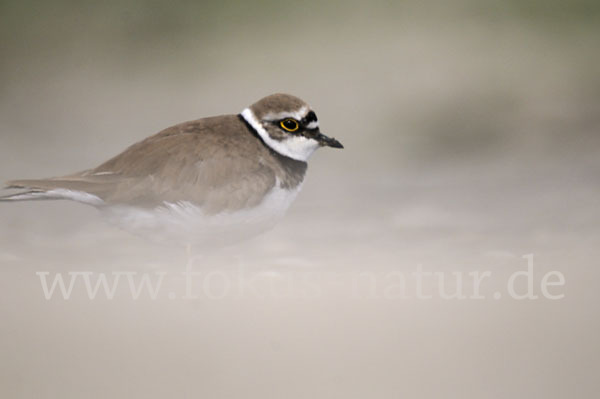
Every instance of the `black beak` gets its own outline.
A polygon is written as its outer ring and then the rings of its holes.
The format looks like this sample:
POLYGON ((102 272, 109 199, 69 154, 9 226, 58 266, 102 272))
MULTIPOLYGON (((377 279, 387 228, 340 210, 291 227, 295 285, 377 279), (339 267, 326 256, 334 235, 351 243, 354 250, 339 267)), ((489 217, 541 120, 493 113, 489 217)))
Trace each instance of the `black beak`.
POLYGON ((344 148, 342 144, 337 140, 335 138, 329 137, 319 132, 314 138, 319 142, 320 146, 328 146, 334 148, 340 148, 340 149, 344 148))

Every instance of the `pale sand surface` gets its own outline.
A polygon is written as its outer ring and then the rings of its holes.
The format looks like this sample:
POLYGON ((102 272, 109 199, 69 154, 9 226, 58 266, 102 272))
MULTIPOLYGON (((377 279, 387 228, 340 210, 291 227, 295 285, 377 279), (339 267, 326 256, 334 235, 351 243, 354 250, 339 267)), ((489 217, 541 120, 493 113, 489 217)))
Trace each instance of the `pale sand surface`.
MULTIPOLYGON (((344 151, 320 150, 311 161, 305 186, 285 219, 274 230, 241 245, 196 259, 194 270, 201 273, 193 287, 198 299, 184 299, 186 250, 156 246, 105 224, 94 209, 68 202, 0 203, 0 396, 8 398, 204 397, 299 398, 592 398, 598 393, 600 244, 600 87, 597 50, 585 32, 565 31, 558 40, 524 24, 492 25, 466 19, 453 23, 397 21, 380 16, 378 23, 351 16, 347 24, 266 37, 261 30, 245 35, 232 33, 212 44, 192 36, 146 46, 143 54, 99 40, 96 48, 83 38, 58 54, 18 55, 6 64, 0 106, 0 180, 56 175, 92 167, 132 143, 175 122, 214 114, 235 112, 272 91, 288 91, 308 100, 318 112, 323 130, 344 142, 344 151), (123 285, 112 300, 87 298, 82 284, 75 287, 71 300, 44 299, 38 272, 84 272, 166 273, 158 297, 134 299, 123 285), (452 284, 452 272, 489 271, 493 274, 482 287, 483 300, 418 299, 411 276, 419 265, 426 271, 445 272, 452 284), (554 270, 564 274, 563 299, 514 300, 508 297, 506 281, 512 273, 527 269, 526 254, 534 254, 534 289, 539 296, 542 275, 554 270), (407 275, 406 298, 398 298, 398 274, 407 275), (274 51, 263 53, 251 49, 258 42, 274 51), (204 62, 206 51, 220 61, 204 62)), ((437 284, 425 283, 424 291, 437 293, 437 284)))

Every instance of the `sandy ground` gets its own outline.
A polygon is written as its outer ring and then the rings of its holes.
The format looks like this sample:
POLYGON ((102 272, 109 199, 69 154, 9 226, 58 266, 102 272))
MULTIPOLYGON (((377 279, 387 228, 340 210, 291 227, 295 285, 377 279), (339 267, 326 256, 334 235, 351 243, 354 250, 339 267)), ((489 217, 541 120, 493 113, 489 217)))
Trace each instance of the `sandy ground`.
MULTIPOLYGON (((261 37, 262 32, 228 37, 212 47, 188 38, 174 48, 161 42, 126 61, 118 51, 106 57, 75 45, 61 56, 38 55, 37 64, 12 62, 0 101, 0 180, 57 175, 92 167, 135 141, 176 122, 219 113, 233 113, 271 91, 289 91, 307 99, 317 111, 324 131, 342 140, 344 151, 320 150, 311 161, 306 185, 287 216, 274 230, 236 247, 190 258, 184 249, 156 246, 105 224, 94 209, 67 202, 33 202, 0 205, 0 396, 9 398, 203 397, 302 398, 532 398, 594 397, 598 390, 599 321, 598 304, 600 218, 599 87, 588 67, 592 45, 575 35, 553 40, 521 26, 451 26, 384 23, 376 30, 358 20, 339 31, 327 31, 329 41, 319 42, 324 32, 286 33, 291 50, 278 47, 284 39, 261 37), (145 291, 134 300, 123 275, 113 300, 101 294, 90 300, 80 279, 68 301, 57 294, 46 300, 39 273, 97 277, 127 272, 136 282, 144 274, 163 281, 155 300, 145 291), (508 289, 510 276, 528 268, 528 254, 533 254, 532 288, 537 299, 514 299, 508 289), (419 294, 416 271, 440 272, 448 293, 455 292, 462 277, 463 299, 444 299, 438 277, 425 279, 419 294), (562 274, 565 282, 547 289, 560 299, 545 298, 541 286, 546 273, 562 274), (491 273, 481 286, 481 299, 474 299, 471 272, 491 273), (191 292, 182 273, 190 265, 196 273, 191 292), (260 37, 262 45, 282 57, 251 50, 260 37), (206 51, 221 62, 202 62, 206 51)), ((529 289, 521 276, 514 287, 518 295, 529 289)))

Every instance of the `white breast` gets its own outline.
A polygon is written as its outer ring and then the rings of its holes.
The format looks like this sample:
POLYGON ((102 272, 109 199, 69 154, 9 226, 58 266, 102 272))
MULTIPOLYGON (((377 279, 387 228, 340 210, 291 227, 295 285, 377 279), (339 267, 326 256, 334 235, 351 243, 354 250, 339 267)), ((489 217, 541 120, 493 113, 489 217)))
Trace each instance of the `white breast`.
POLYGON ((153 241, 177 245, 191 245, 195 247, 206 247, 223 246, 246 239, 272 228, 285 213, 301 189, 301 185, 291 190, 280 188, 277 183, 259 205, 252 208, 247 208, 233 212, 223 212, 213 215, 208 215, 199 207, 187 201, 182 201, 175 203, 166 203, 154 209, 145 209, 128 206, 115 206, 107 207, 102 210, 109 221, 128 231, 153 241))

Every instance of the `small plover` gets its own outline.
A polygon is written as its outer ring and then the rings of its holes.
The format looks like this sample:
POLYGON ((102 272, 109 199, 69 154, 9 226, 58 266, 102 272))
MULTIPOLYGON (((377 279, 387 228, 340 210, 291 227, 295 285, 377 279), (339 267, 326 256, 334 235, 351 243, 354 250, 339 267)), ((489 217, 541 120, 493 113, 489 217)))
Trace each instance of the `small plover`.
POLYGON ((267 230, 283 215, 300 190, 306 172, 308 159, 318 147, 344 148, 340 142, 321 133, 316 113, 302 99, 286 94, 274 94, 261 99, 238 114, 209 117, 174 125, 131 146, 123 152, 95 168, 62 177, 8 181, 7 188, 21 191, 0 197, 0 201, 66 199, 94 206, 102 212, 109 220, 125 229, 157 241, 174 241, 188 245, 216 245, 240 240, 267 230))

